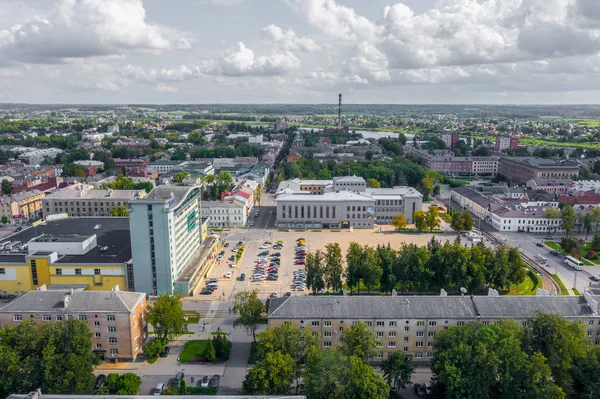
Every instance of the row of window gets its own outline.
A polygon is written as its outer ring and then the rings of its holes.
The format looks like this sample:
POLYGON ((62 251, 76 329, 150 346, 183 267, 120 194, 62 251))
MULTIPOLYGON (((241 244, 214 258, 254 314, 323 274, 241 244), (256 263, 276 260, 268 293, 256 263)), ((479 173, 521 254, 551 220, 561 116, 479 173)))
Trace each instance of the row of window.
POLYGON ((376 203, 376 205, 402 205, 402 200, 377 200, 376 203))
MULTIPOLYGON (((118 355, 118 349, 116 348, 111 348, 109 352, 111 356, 112 355, 118 355)), ((102 345, 100 343, 96 343, 95 348, 98 349, 102 349, 102 345)))
MULTIPOLYGON (((13 317, 13 321, 22 321, 23 319, 22 315, 16 313, 13 317)), ((42 321, 52 321, 52 315, 42 315, 42 321)), ((106 321, 115 321, 116 319, 115 315, 106 315, 106 321)), ((77 319, 81 321, 87 321, 87 315, 77 315, 77 319)), ((63 321, 63 315, 59 315, 55 315, 55 321, 63 321)), ((67 320, 75 319, 75 315, 67 315, 67 320)), ((95 321, 94 323, 95 327, 100 325, 100 321, 95 321)), ((109 325, 109 332, 116 332, 116 327, 112 327, 115 331, 111 331, 109 325)), ((35 316, 31 315, 30 317, 32 318, 35 316)))
MULTIPOLYGON (((331 327, 333 322, 329 320, 325 320, 322 325, 325 327, 331 327)), ((376 327, 385 327, 386 321, 376 321, 376 327)), ((397 321, 388 321, 387 323, 389 327, 397 327, 397 321)), ((316 320, 311 321, 311 326, 316 327, 320 326, 320 321, 316 320)), ((431 328, 437 326, 437 321, 429 321, 428 324, 431 328)), ((425 321, 417 321, 417 326, 425 326, 425 321)), ((373 321, 364 321, 369 327, 373 326, 373 321)), ((464 325, 464 322, 459 321, 456 325, 464 325)), ((352 325, 356 325, 359 321, 352 321, 352 325)), ((305 323, 301 319, 301 324, 305 323)), ((406 321, 407 325, 410 321, 406 321)), ((409 327, 404 327, 407 328, 409 327)))

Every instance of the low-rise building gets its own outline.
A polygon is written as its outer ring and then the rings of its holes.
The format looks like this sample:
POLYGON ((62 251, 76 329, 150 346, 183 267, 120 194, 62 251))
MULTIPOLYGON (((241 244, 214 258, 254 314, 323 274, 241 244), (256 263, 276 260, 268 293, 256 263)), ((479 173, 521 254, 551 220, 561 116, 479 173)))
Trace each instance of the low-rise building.
POLYGON ((148 165, 148 172, 156 172, 162 174, 168 173, 174 170, 178 170, 182 168, 186 161, 178 161, 167 160, 163 161, 159 161, 153 162, 148 165))
POLYGON ((490 296, 386 296, 382 297, 362 296, 294 296, 272 299, 269 306, 268 323, 273 327, 288 323, 304 328, 320 337, 321 349, 336 348, 343 339, 344 331, 359 321, 366 323, 376 334, 380 342, 375 360, 384 360, 390 353, 402 351, 416 362, 428 363, 434 356, 433 344, 436 334, 450 327, 461 326, 473 322, 477 322, 487 325, 506 319, 511 319, 525 326, 529 318, 534 317, 539 312, 561 315, 569 321, 579 321, 586 327, 589 338, 600 344, 600 317, 598 313, 598 301, 600 297, 586 293, 582 296, 522 296, 500 296, 493 292, 490 296))
POLYGON ((222 201, 203 201, 202 206, 202 214, 203 218, 207 218, 209 222, 209 226, 215 228, 233 227, 237 228, 241 227, 245 227, 251 208, 248 203, 247 199, 236 195, 234 195, 225 197, 222 201))
POLYGON ((138 198, 143 198, 148 194, 143 190, 114 190, 110 189, 106 190, 95 189, 81 184, 66 187, 46 196, 42 200, 42 206, 44 215, 48 215, 65 213, 73 217, 121 216, 125 216, 118 212, 123 206, 127 206, 129 201, 138 198))
POLYGON ((27 292, 13 300, 4 306, 0 305, 0 329, 7 327, 14 327, 25 321, 45 322, 50 323, 76 319, 86 322, 92 335, 92 351, 105 359, 132 361, 142 352, 142 348, 147 336, 147 310, 146 297, 144 293, 118 291, 118 288, 108 291, 90 291, 63 289, 50 290, 43 286, 39 289, 27 292))
POLYGON ((38 190, 32 190, 30 191, 24 192, 12 195, 11 207, 12 217, 15 219, 30 220, 34 220, 41 217, 42 209, 42 200, 46 194, 38 190))
POLYGON ((569 162, 558 162, 553 160, 536 157, 503 157, 500 158, 499 174, 511 183, 524 184, 529 180, 548 179, 574 179, 579 173, 579 165, 569 162))
POLYGON ((62 153, 63 150, 56 148, 49 148, 45 149, 36 149, 23 152, 17 158, 23 161, 30 165, 39 165, 43 163, 46 158, 51 160, 55 159, 57 155, 62 153))
POLYGON ((560 195, 564 195, 568 194, 570 190, 574 187, 574 182, 569 179, 538 179, 536 180, 531 180, 527 181, 526 185, 527 187, 537 191, 543 191, 548 193, 560 195))

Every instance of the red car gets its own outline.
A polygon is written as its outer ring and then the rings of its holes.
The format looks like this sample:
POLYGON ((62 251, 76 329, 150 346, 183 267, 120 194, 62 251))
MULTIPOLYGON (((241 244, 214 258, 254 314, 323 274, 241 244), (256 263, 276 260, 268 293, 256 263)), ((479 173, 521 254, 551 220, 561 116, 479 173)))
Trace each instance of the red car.
POLYGON ((306 253, 304 252, 299 252, 301 253, 296 253, 296 257, 301 256, 301 257, 305 257, 306 255, 306 253))
POLYGON ((296 265, 305 265, 306 262, 303 260, 298 260, 293 263, 296 265))
POLYGON ((276 267, 269 267, 267 270, 268 272, 273 271, 278 271, 278 268, 276 267))

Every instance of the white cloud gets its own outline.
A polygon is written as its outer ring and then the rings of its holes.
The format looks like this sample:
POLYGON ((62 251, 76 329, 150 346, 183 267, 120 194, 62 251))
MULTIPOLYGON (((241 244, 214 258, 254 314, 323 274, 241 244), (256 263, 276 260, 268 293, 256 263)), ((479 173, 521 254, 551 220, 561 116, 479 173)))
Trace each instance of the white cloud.
POLYGON ((204 64, 201 68, 204 73, 214 75, 237 76, 273 76, 280 75, 299 68, 301 64, 300 60, 293 54, 288 51, 280 52, 276 51, 267 56, 256 56, 254 52, 249 48, 247 48, 243 42, 239 42, 237 45, 226 50, 224 57, 216 61, 210 61, 204 64))
POLYGON ((157 90, 158 91, 164 93, 174 93, 178 91, 177 88, 174 87, 169 85, 164 84, 160 84, 156 86, 157 90))
POLYGON ((83 58, 104 55, 121 54, 128 51, 163 51, 177 49, 187 49, 191 44, 184 34, 161 25, 148 23, 142 0, 62 0, 56 4, 54 11, 44 18, 36 18, 0 31, 0 59, 11 61, 38 63, 59 63, 69 59, 83 58))
POLYGON ((298 37, 294 31, 290 29, 286 31, 275 25, 271 24, 262 29, 262 36, 273 42, 274 45, 280 49, 287 51, 296 52, 300 51, 307 52, 320 51, 321 47, 315 43, 315 41, 309 38, 298 37))

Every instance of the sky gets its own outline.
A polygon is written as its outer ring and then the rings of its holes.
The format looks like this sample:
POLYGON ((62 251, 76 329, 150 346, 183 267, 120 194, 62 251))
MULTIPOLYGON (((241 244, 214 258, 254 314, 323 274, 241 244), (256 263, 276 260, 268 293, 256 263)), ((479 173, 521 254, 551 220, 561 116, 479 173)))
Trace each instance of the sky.
POLYGON ((346 104, 598 104, 600 96, 600 0, 403 0, 397 3, 392 0, 0 0, 0 103, 185 104, 220 103, 337 103, 337 93, 343 93, 346 104))

